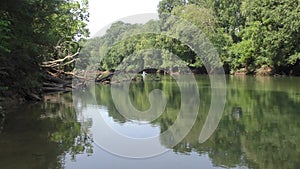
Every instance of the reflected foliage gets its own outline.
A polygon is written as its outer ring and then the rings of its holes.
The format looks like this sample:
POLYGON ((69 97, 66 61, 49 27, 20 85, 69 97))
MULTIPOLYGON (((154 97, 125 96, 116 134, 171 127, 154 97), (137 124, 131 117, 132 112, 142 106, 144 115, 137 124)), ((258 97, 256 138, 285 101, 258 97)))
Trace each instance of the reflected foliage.
MULTIPOLYGON (((227 103, 222 118, 216 131, 206 142, 200 144, 198 140, 210 107, 211 90, 208 76, 196 76, 200 95, 200 110, 193 128, 179 144, 172 148, 175 153, 187 155, 194 153, 201 155, 208 155, 215 166, 230 168, 244 166, 257 169, 287 168, 294 169, 299 168, 300 151, 299 147, 300 143, 300 126, 299 119, 300 101, 299 78, 227 77, 227 103)), ((98 105, 105 106, 113 120, 125 127, 127 122, 133 123, 119 114, 112 99, 110 86, 99 85, 94 88, 87 88, 77 100, 72 98, 71 94, 58 94, 45 97, 45 103, 22 105, 9 111, 1 125, 2 129, 0 136, 0 162, 2 168, 16 168, 20 166, 27 168, 63 168, 64 159, 68 153, 76 161, 76 154, 84 153, 90 156, 93 152, 93 141, 89 129, 92 125, 92 119, 85 119, 83 114, 75 114, 74 102, 79 112, 95 101, 91 94, 94 93, 98 105), (18 164, 14 163, 17 159, 18 164)), ((154 120, 147 122, 153 126, 159 126, 161 133, 170 128, 178 117, 181 106, 180 90, 173 77, 167 76, 160 76, 160 81, 153 81, 149 74, 143 82, 131 82, 129 97, 132 103, 138 110, 144 111, 150 108, 149 93, 154 89, 161 89, 168 101, 164 113, 154 120)), ((182 125, 175 131, 171 131, 169 137, 160 137, 161 144, 167 147, 172 140, 181 134, 186 126, 182 125)), ((184 88, 189 88, 189 83, 185 81, 184 88)), ((185 111, 190 111, 187 107, 185 111)))
MULTIPOLYGON (((298 133, 300 132, 299 114, 300 106, 300 91, 297 85, 300 80, 299 78, 271 78, 249 77, 228 77, 227 103, 223 115, 222 119, 216 131, 205 143, 201 144, 198 141, 200 133, 207 116, 210 105, 211 91, 208 77, 204 76, 198 76, 197 79, 201 100, 199 113, 195 124, 190 132, 178 145, 173 148, 173 151, 180 154, 189 154, 196 151, 199 155, 208 155, 215 166, 232 167, 246 166, 250 168, 298 168, 300 156, 300 138, 298 133)), ((148 93, 154 89, 161 89, 165 95, 168 101, 167 107, 164 113, 158 118, 150 123, 154 125, 159 125, 162 133, 168 129, 173 124, 176 119, 180 109, 181 100, 179 88, 172 77, 163 76, 161 81, 157 82, 149 79, 144 82, 136 83, 131 83, 130 98, 133 104, 138 109, 143 111, 149 109, 148 93)), ((126 119, 114 108, 110 93, 110 86, 98 86, 97 91, 97 98, 98 104, 108 106, 109 115, 117 122, 126 123, 126 119)), ((169 140, 161 139, 161 144, 168 145, 169 140)), ((181 131, 174 131, 173 135, 176 136, 181 131)))
POLYGON ((88 130, 92 125, 91 119, 86 119, 81 118, 80 114, 76 114, 75 108, 73 104, 73 100, 70 92, 69 94, 59 95, 53 97, 56 101, 51 101, 51 96, 46 96, 50 101, 44 103, 42 109, 46 110, 46 114, 41 117, 45 119, 49 118, 57 128, 57 131, 51 133, 50 140, 61 145, 58 146, 63 149, 67 153, 71 154, 72 158, 75 160, 76 153, 77 154, 85 152, 89 155, 93 153, 93 148, 92 143, 93 141, 91 136, 88 132, 88 130))
POLYGON ((45 96, 45 103, 41 103, 21 105, 6 111, 10 112, 6 116, 4 123, 0 126, 4 128, 0 134, 0 160, 1 168, 21 168, 41 169, 39 168, 59 169, 64 168, 64 159, 66 154, 70 154, 73 161, 76 160, 76 154, 85 153, 89 155, 93 153, 92 139, 88 131, 91 125, 91 121, 80 119, 80 115, 76 115, 72 100, 72 95, 68 94, 56 94, 45 96))

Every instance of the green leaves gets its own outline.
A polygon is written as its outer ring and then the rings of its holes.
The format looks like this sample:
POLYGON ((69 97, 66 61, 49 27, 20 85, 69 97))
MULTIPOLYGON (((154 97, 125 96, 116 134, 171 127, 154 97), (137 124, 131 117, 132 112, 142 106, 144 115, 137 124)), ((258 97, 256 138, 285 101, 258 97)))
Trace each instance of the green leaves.
MULTIPOLYGON (((155 56, 157 60, 163 60, 163 62, 155 65, 161 65, 163 69, 169 70, 171 65, 171 61, 169 58, 171 57, 172 53, 177 55, 179 57, 184 60, 189 64, 194 64, 196 60, 194 52, 187 46, 183 44, 179 41, 173 38, 169 37, 165 35, 158 35, 153 33, 149 33, 133 36, 126 38, 115 44, 112 44, 110 48, 104 46, 110 43, 114 39, 118 39, 124 36, 121 32, 121 34, 113 34, 111 38, 109 38, 110 34, 109 34, 101 38, 103 46, 99 45, 101 49, 108 52, 102 54, 103 59, 102 61, 101 68, 107 70, 115 70, 125 57, 132 55, 134 55, 133 59, 134 58, 141 58, 141 55, 143 55, 144 61, 151 60, 152 63, 156 61, 150 58, 155 56), (145 51, 155 49, 160 50, 164 52, 155 53, 150 54, 145 51)), ((177 65, 179 68, 182 63, 181 63, 173 63, 173 67, 177 65)), ((139 63, 142 64, 148 65, 150 64, 144 63, 139 63)), ((115 29, 117 27, 111 27, 111 29, 115 29)), ((108 30, 109 33, 113 30, 108 30)), ((141 25, 139 29, 142 29, 141 25)))
POLYGON ((40 64, 45 61, 59 59, 65 57, 58 52, 54 47, 61 43, 60 40, 62 39, 66 41, 77 41, 80 39, 88 36, 88 31, 86 28, 86 24, 88 20, 87 4, 88 0, 81 0, 77 1, 69 0, 14 0, 10 1, 6 1, 0 5, 0 64, 1 72, 0 76, 4 87, 8 86, 10 91, 12 91, 23 96, 35 90, 37 91, 41 84, 45 72, 41 71, 40 64))
MULTIPOLYGON (((107 34, 100 38, 100 54, 103 59, 101 68, 108 69, 114 69, 122 60, 126 56, 140 50, 153 48, 166 50, 175 54, 187 62, 188 66, 199 69, 203 68, 203 64, 199 56, 195 55, 190 46, 183 44, 175 39, 166 36, 150 35, 130 37, 133 34, 141 32, 142 29, 151 32, 168 32, 164 35, 176 35, 178 38, 183 36, 191 39, 197 35, 184 24, 177 23, 176 20, 168 19, 164 13, 174 15, 196 26, 202 30, 205 35, 213 44, 220 56, 227 73, 231 72, 233 73, 241 69, 246 71, 247 74, 256 74, 262 67, 267 67, 271 69, 273 74, 290 74, 291 70, 299 66, 300 61, 299 57, 300 49, 300 21, 299 23, 300 14, 299 1, 295 0, 252 0, 219 0, 215 1, 209 0, 162 0, 158 6, 158 10, 160 17, 160 21, 151 21, 143 25, 134 24, 134 25, 118 22, 114 24, 108 29, 107 34), (120 42, 115 45, 114 42, 120 42)), ((294 70, 292 74, 298 74, 294 70)), ((185 43, 190 41, 187 38, 185 43)), ((167 54, 163 52, 162 56, 167 54)))
POLYGON ((213 13, 213 12, 211 9, 199 7, 193 4, 190 5, 180 6, 174 8, 172 12, 172 14, 177 16, 190 22, 198 27, 208 36, 213 36, 215 31, 215 19, 213 13))
POLYGON ((1 11, 0 12, 0 53, 2 54, 11 52, 10 48, 9 41, 10 40, 12 35, 11 34, 11 27, 10 29, 11 23, 8 18, 9 17, 7 12, 1 11))
POLYGON ((297 63, 299 50, 299 35, 300 27, 296 28, 295 24, 299 27, 299 22, 295 15, 299 15, 299 10, 298 1, 294 0, 291 1, 287 0, 282 1, 276 0, 268 1, 260 0, 256 0, 249 3, 245 10, 249 11, 247 15, 246 27, 243 29, 241 34, 242 42, 238 43, 231 48, 233 52, 237 57, 246 59, 251 56, 253 58, 250 63, 248 59, 248 64, 253 65, 257 69, 266 65, 274 68, 274 73, 284 74, 288 74, 289 71, 287 67, 295 65, 297 63))
POLYGON ((158 8, 158 12, 161 16, 164 13, 171 13, 174 8, 178 6, 182 6, 186 4, 188 2, 185 0, 163 0, 159 2, 158 8))

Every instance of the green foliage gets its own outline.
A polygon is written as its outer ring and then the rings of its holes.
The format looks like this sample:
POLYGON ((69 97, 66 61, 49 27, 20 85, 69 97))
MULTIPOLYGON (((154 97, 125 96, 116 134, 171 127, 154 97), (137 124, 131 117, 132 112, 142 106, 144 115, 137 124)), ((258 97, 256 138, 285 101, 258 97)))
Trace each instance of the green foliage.
MULTIPOLYGON (((8 87, 8 90, 16 94, 23 96, 31 92, 36 91, 40 88, 45 73, 41 70, 40 65, 43 61, 64 58, 66 53, 58 53, 62 51, 53 47, 62 44, 62 40, 72 43, 72 41, 76 41, 84 37, 88 36, 88 31, 86 28, 86 22, 88 21, 87 0, 78 1, 68 0, 34 0, 14 0, 1 3, 0 12, 0 72, 1 82, 0 87, 8 87)), ((68 48, 69 52, 74 49, 69 45, 63 47, 68 48)), ((72 66, 67 68, 72 70, 72 66)))
POLYGON ((223 28, 224 33, 230 34, 236 42, 238 39, 235 38, 237 32, 244 26, 245 18, 242 14, 241 8, 243 0, 217 0, 219 1, 214 1, 213 8, 216 18, 218 27, 223 28))
POLYGON ((213 12, 211 9, 197 6, 193 4, 189 4, 189 5, 175 7, 172 11, 172 14, 177 16, 190 22, 195 25, 208 36, 213 36, 215 32, 215 24, 213 12))
MULTIPOLYGON (((99 51, 102 64, 98 65, 101 69, 114 70, 121 61, 128 56, 133 55, 140 56, 140 51, 152 48, 166 50, 158 55, 157 59, 168 58, 166 55, 174 54, 186 62, 188 66, 194 69, 203 69, 203 58, 213 64, 217 65, 210 56, 196 56, 193 51, 192 46, 186 45, 189 41, 192 45, 194 42, 188 40, 184 42, 180 42, 173 37, 164 36, 167 35, 174 35, 178 37, 186 36, 201 37, 187 27, 188 24, 179 23, 167 17, 166 13, 181 18, 187 23, 191 23, 199 28, 212 43, 218 52, 227 73, 243 70, 248 74, 253 74, 257 73, 264 68, 268 68, 272 74, 295 74, 299 73, 300 56, 299 35, 300 28, 299 15, 299 2, 296 0, 272 0, 268 1, 264 0, 220 0, 216 1, 208 0, 161 0, 158 6, 160 21, 151 21, 143 25, 118 22, 112 25, 104 36, 98 39, 100 47, 99 51), (163 33, 165 35, 155 35, 155 32, 163 33), (137 34, 146 34, 137 36, 129 37, 137 34)), ((162 65, 170 65, 170 63, 162 63, 162 65)))
POLYGON ((259 67, 259 65, 255 65, 254 60, 255 62, 255 56, 258 62, 258 57, 262 57, 262 54, 259 54, 259 56, 255 55, 256 49, 260 47, 261 43, 255 43, 254 40, 259 38, 261 37, 259 23, 252 23, 254 24, 248 26, 247 29, 242 31, 241 34, 243 38, 241 42, 233 45, 230 50, 232 58, 231 57, 232 67, 235 70, 240 69, 245 67, 247 68, 250 66, 259 67))
POLYGON ((188 2, 185 0, 163 0, 159 2, 158 8, 158 12, 160 15, 164 13, 171 13, 174 8, 178 6, 182 6, 186 4, 188 2))
POLYGON ((11 34, 11 28, 10 30, 11 22, 10 23, 9 18, 8 13, 4 11, 0 11, 0 53, 9 53, 10 51, 9 43, 8 42, 10 39, 12 35, 11 34))
MULTIPOLYGON (((213 44, 220 56, 227 73, 237 71, 241 69, 246 70, 246 73, 256 73, 262 68, 267 67, 271 69, 273 74, 299 74, 300 66, 300 48, 299 44, 300 26, 299 17, 299 0, 220 0, 216 1, 210 0, 162 0, 158 5, 159 21, 150 21, 145 24, 131 24, 120 22, 114 23, 103 37, 89 40, 85 42, 81 39, 88 36, 88 31, 86 27, 88 20, 88 0, 77 1, 69 0, 13 0, 2 3, 0 7, 0 74, 1 82, 0 87, 7 90, 1 90, 0 94, 4 95, 8 91, 22 95, 38 90, 45 74, 40 67, 41 62, 62 58, 68 54, 76 52, 79 47, 76 42, 80 40, 80 45, 86 46, 82 51, 78 65, 83 68, 113 70, 126 57, 130 55, 141 58, 141 51, 149 49, 162 49, 163 52, 157 53, 157 58, 164 58, 163 67, 169 69, 171 62, 167 61, 171 53, 175 54, 185 61, 188 66, 194 69, 203 69, 203 56, 196 56, 191 47, 185 44, 188 42, 180 42, 173 37, 168 37, 168 32, 179 37, 183 32, 198 37, 184 24, 179 24, 165 17, 164 13, 174 15, 197 26, 213 44), (156 35, 155 32, 165 32, 165 35, 156 35), (129 37, 137 34, 145 34, 137 36, 129 37), (54 48, 59 46, 63 48, 54 48)), ((72 71, 75 65, 71 65, 60 68, 66 71, 72 71)), ((149 52, 145 57, 151 61, 149 52)), ((205 56, 208 61, 211 56, 205 56)))
POLYGON ((275 0, 270 1, 258 0, 247 2, 244 8, 247 17, 246 26, 241 32, 240 37, 244 40, 241 42, 233 45, 232 49, 235 59, 246 66, 252 66, 254 70, 264 66, 268 66, 272 67, 274 73, 284 74, 288 74, 292 67, 299 64, 299 42, 300 22, 295 18, 299 18, 299 1, 295 0, 290 1, 288 0, 283 1, 275 0))
MULTIPOLYGON (((154 33, 159 31, 161 27, 160 22, 152 20, 143 25, 134 24, 134 25, 129 24, 121 22, 114 23, 111 27, 103 37, 90 39, 83 43, 85 47, 81 53, 83 55, 87 57, 85 60, 91 62, 90 66, 94 67, 98 66, 100 69, 109 70, 115 70, 120 63, 128 56, 132 55, 132 58, 144 58, 145 63, 141 63, 136 66, 145 65, 154 65, 163 66, 160 68, 170 70, 169 58, 171 57, 171 53, 175 54, 187 62, 187 64, 194 64, 196 59, 193 51, 187 46, 183 44, 174 38, 164 35, 154 33), (165 50, 170 52, 155 52, 151 54, 146 52, 148 50, 165 50), (158 63, 163 58, 165 58, 163 63, 158 63), (157 63, 153 60, 154 55, 156 57, 157 63), (101 58, 101 65, 97 64, 101 58), (98 60, 98 62, 93 62, 90 60, 98 60)), ((130 69, 134 69, 137 67, 133 67, 130 69)), ((172 65, 176 67, 175 63, 172 65)), ((178 67, 181 63, 177 65, 178 67)))
POLYGON ((128 56, 133 55, 132 59, 133 58, 143 58, 142 62, 149 60, 150 63, 139 63, 133 60, 131 62, 135 63, 135 65, 139 66, 142 64, 146 67, 153 64, 154 68, 159 65, 161 69, 168 70, 175 67, 180 67, 181 63, 175 63, 170 60, 171 55, 175 54, 187 62, 187 64, 195 64, 195 54, 188 47, 177 40, 163 35, 147 34, 143 34, 145 35, 140 35, 134 36, 116 44, 111 48, 109 50, 102 60, 103 68, 109 70, 115 70, 119 64, 123 61, 124 58, 128 56), (151 54, 144 51, 148 49, 156 49, 164 52, 159 52, 151 51, 151 54), (153 62, 153 58, 155 58, 154 62, 162 60, 164 62, 155 64, 150 62, 153 62))

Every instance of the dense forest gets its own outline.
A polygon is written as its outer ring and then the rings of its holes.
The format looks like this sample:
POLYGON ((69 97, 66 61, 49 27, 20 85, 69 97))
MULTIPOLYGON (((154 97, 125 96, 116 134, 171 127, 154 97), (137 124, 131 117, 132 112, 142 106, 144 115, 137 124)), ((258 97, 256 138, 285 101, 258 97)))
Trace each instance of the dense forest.
MULTIPOLYGON (((74 160, 77 154, 93 154, 93 140, 87 131, 92 125, 92 119, 80 122, 82 114, 75 114, 81 112, 96 100, 98 105, 107 107, 108 116, 116 122, 124 124, 128 121, 117 110, 109 86, 99 85, 94 89, 85 88, 85 92, 76 100, 76 92, 55 96, 45 96, 46 103, 22 105, 3 114, 1 105, 4 100, 33 99, 38 100, 45 89, 72 87, 72 79, 81 78, 80 70, 97 70, 96 73, 111 72, 118 70, 121 62, 129 56, 137 61, 129 60, 132 65, 122 68, 132 70, 153 65, 160 65, 161 70, 168 73, 180 72, 182 66, 187 66, 195 73, 209 73, 214 71, 213 67, 220 67, 219 62, 210 61, 210 55, 200 56, 188 42, 188 39, 177 39, 184 33, 195 38, 204 36, 210 41, 221 60, 221 65, 227 74, 240 75, 277 76, 300 76, 300 0, 161 0, 157 7, 159 19, 150 21, 144 24, 132 24, 119 21, 112 24, 104 36, 90 38, 87 26, 89 19, 88 0, 0 0, 0 132, 4 133, 0 149, 4 150, 1 157, 12 158, 8 161, 13 164, 17 161, 24 166, 38 165, 37 160, 46 161, 46 157, 55 164, 46 164, 47 168, 52 165, 61 168, 65 159, 60 161, 68 152, 74 160), (202 31, 199 35, 187 23, 191 23, 202 31), (170 59, 175 53, 183 62, 178 62, 170 59), (208 69, 205 65, 205 58, 213 65, 208 69), (39 152, 43 152, 51 156, 43 156, 39 152), (13 140, 17 141, 11 143, 12 147, 7 146, 13 140), (26 146, 32 140, 33 145, 26 146), (175 18, 182 18, 180 22, 175 18), (32 133, 32 138, 27 140, 32 133)), ((300 141, 299 128, 300 93, 296 90, 298 81, 286 78, 273 84, 269 78, 247 78, 232 75, 228 79, 226 107, 218 128, 213 136, 203 144, 198 143, 198 139, 211 103, 211 87, 207 76, 198 76, 199 93, 208 97, 201 97, 200 103, 202 112, 198 114, 196 123, 189 134, 172 150, 179 154, 196 154, 208 156, 214 166, 229 167, 243 166, 247 164, 249 168, 299 168, 299 146, 300 141)), ((151 106, 147 99, 152 89, 162 89, 168 101, 165 113, 150 123, 154 126, 160 126, 160 132, 166 131, 174 122, 182 105, 179 86, 174 85, 174 79, 170 76, 156 75, 160 79, 152 84, 154 75, 150 75, 151 81, 131 84, 129 96, 133 105, 141 110, 146 110, 151 106)), ((161 144, 168 147, 168 139, 161 137, 161 144)), ((119 99, 126 100, 120 96, 119 99)))
MULTIPOLYGON (((0 93, 1 97, 15 95, 33 98, 35 93, 41 93, 41 89, 50 76, 62 79, 73 74, 76 62, 82 69, 87 67, 95 69, 114 71, 124 58, 129 55, 145 57, 143 62, 155 62, 154 55, 158 55, 162 69, 166 71, 174 71, 174 63, 168 58, 173 54, 184 60, 186 65, 196 72, 201 73, 208 73, 201 57, 187 44, 173 37, 168 36, 168 32, 172 26, 171 22, 167 16, 176 16, 198 27, 212 43, 219 55, 226 73, 231 74, 272 75, 300 75, 300 69, 300 9, 298 0, 162 0, 158 5, 159 20, 152 20, 144 24, 132 24, 121 22, 116 22, 109 28, 104 36, 88 39, 89 33, 87 28, 88 16, 88 0, 82 0, 78 1, 70 0, 1 0, 0 13, 0 76, 1 80, 0 87, 0 93), (145 49, 160 49, 161 53, 145 53, 145 49), (164 32, 161 34, 149 33, 139 34, 141 30, 149 32, 164 32)), ((171 29, 173 34, 180 34, 182 30, 188 28, 180 24, 178 29, 171 29)), ((175 67, 183 63, 175 63, 175 67)))
POLYGON ((62 77, 59 72, 65 72, 72 71, 73 63, 77 52, 80 48, 78 43, 80 40, 89 36, 89 32, 86 27, 88 20, 88 0, 79 1, 67 0, 1 0, 0 11, 0 77, 1 81, 0 86, 0 96, 12 97, 19 96, 32 98, 36 94, 40 93, 42 85, 50 76, 62 77))
MULTIPOLYGON (((299 75, 299 70, 300 47, 299 43, 300 27, 300 23, 297 18, 300 18, 299 0, 251 0, 179 0, 161 0, 158 6, 158 11, 160 18, 156 21, 152 20, 143 25, 139 24, 131 24, 120 22, 114 23, 107 31, 104 36, 91 39, 88 45, 95 47, 90 56, 96 58, 101 57, 102 60, 98 68, 105 70, 114 70, 127 55, 140 55, 139 51, 146 49, 159 49, 165 51, 159 54, 144 54, 144 62, 151 60, 153 56, 161 55, 163 61, 161 69, 170 69, 170 64, 168 59, 172 53, 184 60, 191 69, 201 73, 206 71, 201 57, 196 54, 194 50, 184 43, 167 35, 170 31, 172 34, 183 34, 178 29, 189 31, 187 26, 170 24, 168 20, 168 14, 181 18, 197 26, 206 36, 214 46, 220 56, 225 71, 229 74, 284 75, 299 75), (140 34, 141 30, 148 32, 156 32, 158 29, 163 34, 140 34), (177 26, 176 30, 170 27, 177 26)), ((194 32, 190 31, 190 35, 194 36, 194 32)), ((175 68, 176 63, 172 63, 175 68)))

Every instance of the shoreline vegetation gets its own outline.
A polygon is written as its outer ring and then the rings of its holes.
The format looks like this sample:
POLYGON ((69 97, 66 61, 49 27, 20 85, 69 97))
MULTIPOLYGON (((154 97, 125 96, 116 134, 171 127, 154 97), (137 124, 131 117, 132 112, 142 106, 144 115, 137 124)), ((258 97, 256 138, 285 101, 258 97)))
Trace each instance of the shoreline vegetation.
MULTIPOLYGON (((42 93, 61 92, 67 92, 78 87, 84 87, 89 80, 105 84, 111 83, 111 78, 122 61, 131 55, 128 61, 135 64, 125 67, 123 71, 136 70, 142 65, 161 65, 162 74, 185 74, 180 69, 183 65, 188 67, 196 74, 207 74, 205 67, 201 59, 189 45, 175 38, 166 36, 170 34, 179 36, 185 33, 199 38, 204 34, 218 53, 222 63, 212 63, 223 67, 226 75, 285 76, 300 76, 300 41, 299 0, 230 0, 188 0, 161 0, 158 5, 159 20, 151 20, 144 24, 131 24, 118 21, 111 26, 102 37, 89 38, 87 23, 89 19, 88 6, 88 0, 69 1, 57 1, 47 0, 43 1, 13 0, 2 4, 0 8, 0 99, 5 100, 29 100, 42 101, 42 93), (202 33, 198 34, 190 30, 188 25, 173 20, 166 15, 175 16, 191 23, 200 29, 202 33), (170 59, 172 55, 177 55, 183 62, 175 62, 170 59), (138 34, 144 30, 151 32, 162 32, 162 34, 147 33, 138 34)), ((157 70, 146 70, 147 73, 156 73, 157 70)), ((131 80, 139 80, 138 76, 131 80)))

